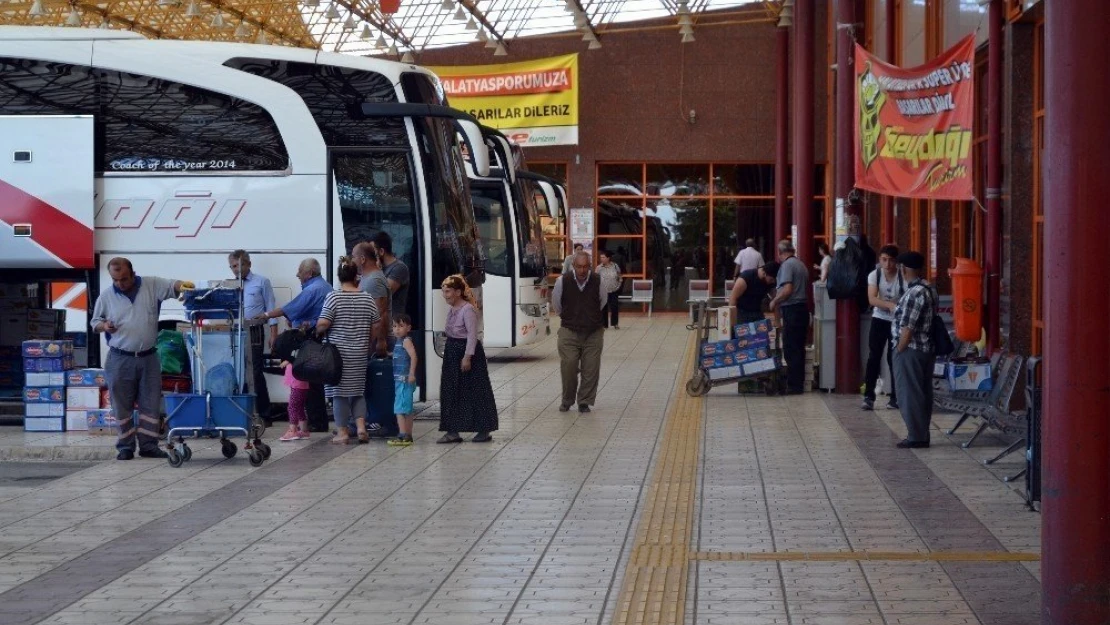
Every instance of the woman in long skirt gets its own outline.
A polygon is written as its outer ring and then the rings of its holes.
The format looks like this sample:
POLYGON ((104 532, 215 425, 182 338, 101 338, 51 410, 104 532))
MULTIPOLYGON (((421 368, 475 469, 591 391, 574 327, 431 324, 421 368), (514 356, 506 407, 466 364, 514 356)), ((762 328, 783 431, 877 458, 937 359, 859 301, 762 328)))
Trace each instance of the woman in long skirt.
POLYGON ((451 275, 443 281, 442 291, 449 308, 445 329, 447 337, 441 375, 441 414, 439 430, 445 433, 438 443, 457 443, 463 441, 458 432, 477 432, 471 442, 488 442, 493 440, 490 432, 498 430, 498 416, 484 351, 478 339, 478 317, 472 293, 462 275, 451 275))

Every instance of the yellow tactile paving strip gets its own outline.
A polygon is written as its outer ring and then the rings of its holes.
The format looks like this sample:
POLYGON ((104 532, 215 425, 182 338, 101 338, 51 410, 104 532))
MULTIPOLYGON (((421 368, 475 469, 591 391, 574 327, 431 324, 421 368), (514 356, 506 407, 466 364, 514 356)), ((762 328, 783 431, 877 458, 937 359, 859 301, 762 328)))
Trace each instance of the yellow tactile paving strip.
POLYGON ((684 620, 690 544, 694 521, 697 474, 702 422, 703 399, 691 397, 684 391, 684 384, 690 373, 696 349, 695 336, 692 332, 686 352, 677 376, 676 398, 669 411, 662 435, 663 445, 653 476, 622 585, 615 621, 617 625, 679 624, 684 620))
POLYGON ((1040 560, 1040 554, 1013 552, 884 552, 872 551, 820 552, 690 552, 697 494, 696 489, 704 399, 690 397, 683 387, 691 371, 696 352, 695 337, 692 332, 677 378, 676 398, 669 411, 662 435, 663 447, 656 465, 621 588, 615 621, 616 625, 681 625, 685 619, 687 581, 690 562, 695 561, 899 561, 924 562, 1031 562, 1040 560))
POLYGON ((883 552, 852 551, 848 552, 757 552, 745 553, 729 552, 691 552, 689 560, 720 561, 906 561, 929 562, 1027 562, 1040 561, 1040 554, 1015 552, 883 552))

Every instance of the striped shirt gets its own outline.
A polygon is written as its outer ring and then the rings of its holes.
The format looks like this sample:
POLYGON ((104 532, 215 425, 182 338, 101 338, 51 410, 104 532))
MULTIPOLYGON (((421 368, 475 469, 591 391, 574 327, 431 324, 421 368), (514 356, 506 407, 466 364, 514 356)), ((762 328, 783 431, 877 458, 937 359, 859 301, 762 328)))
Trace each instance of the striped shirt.
POLYGON ((330 386, 325 387, 327 397, 353 397, 362 396, 365 391, 367 364, 370 347, 371 329, 380 319, 378 308, 372 296, 362 291, 331 291, 325 298, 320 317, 330 322, 327 341, 337 346, 342 357, 343 367, 341 383, 336 387, 330 386))

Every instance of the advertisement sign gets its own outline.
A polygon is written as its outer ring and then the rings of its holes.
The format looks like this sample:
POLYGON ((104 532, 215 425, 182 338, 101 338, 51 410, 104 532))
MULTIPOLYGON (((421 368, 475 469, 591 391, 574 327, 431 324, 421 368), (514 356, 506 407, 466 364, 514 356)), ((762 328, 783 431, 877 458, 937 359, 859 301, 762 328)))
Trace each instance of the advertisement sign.
POLYGON ((915 68, 905 69, 887 64, 857 45, 855 52, 856 101, 855 106, 855 187, 887 195, 911 198, 961 200, 974 200, 972 153, 974 107, 974 35, 970 35, 931 62, 915 68))
POLYGON ((586 251, 592 251, 593 247, 594 233, 594 208, 571 208, 568 216, 569 224, 569 236, 572 242, 572 245, 581 243, 586 251))
POLYGON ((486 126, 498 129, 512 141, 523 146, 577 145, 578 138, 578 54, 495 65, 429 67, 440 77, 451 106, 467 112, 486 126))

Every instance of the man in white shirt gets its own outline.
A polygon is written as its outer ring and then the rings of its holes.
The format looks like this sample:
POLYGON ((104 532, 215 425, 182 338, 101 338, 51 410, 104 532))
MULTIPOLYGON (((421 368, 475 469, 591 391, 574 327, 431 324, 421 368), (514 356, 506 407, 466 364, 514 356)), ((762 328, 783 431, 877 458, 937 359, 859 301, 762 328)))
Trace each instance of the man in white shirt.
POLYGON ((881 368, 881 361, 885 349, 891 379, 888 409, 899 409, 893 381, 892 349, 890 345, 891 325, 894 319, 894 311, 905 289, 905 284, 896 260, 900 251, 895 245, 886 245, 880 250, 878 267, 867 277, 868 301, 873 308, 868 341, 869 349, 865 372, 865 386, 862 410, 873 410, 874 406, 876 384, 881 368))
POLYGON ((739 277, 742 272, 758 268, 764 265, 763 257, 759 251, 754 248, 756 242, 750 238, 745 241, 745 248, 738 253, 734 261, 736 268, 734 278, 739 277))

